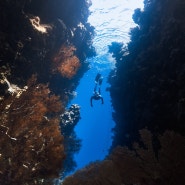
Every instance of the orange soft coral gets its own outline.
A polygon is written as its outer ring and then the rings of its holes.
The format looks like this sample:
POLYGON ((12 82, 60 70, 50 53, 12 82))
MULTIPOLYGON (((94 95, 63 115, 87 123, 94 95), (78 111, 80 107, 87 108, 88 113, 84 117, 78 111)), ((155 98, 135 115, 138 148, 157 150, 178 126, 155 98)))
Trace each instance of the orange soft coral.
POLYGON ((50 95, 50 92, 48 86, 43 84, 36 84, 36 80, 34 76, 28 83, 28 89, 22 93, 19 98, 14 95, 10 96, 2 102, 0 104, 0 121, 1 119, 0 128, 0 184, 42 184, 46 184, 46 180, 51 179, 57 176, 61 168, 61 165, 64 158, 63 135, 62 137, 59 122, 59 114, 64 110, 61 104, 59 97, 54 95, 50 95))
POLYGON ((53 71, 54 73, 59 72, 63 77, 71 79, 77 72, 81 65, 79 59, 74 55, 74 51, 77 49, 75 47, 71 45, 69 46, 63 45, 60 49, 56 56, 54 57, 53 62, 53 71))

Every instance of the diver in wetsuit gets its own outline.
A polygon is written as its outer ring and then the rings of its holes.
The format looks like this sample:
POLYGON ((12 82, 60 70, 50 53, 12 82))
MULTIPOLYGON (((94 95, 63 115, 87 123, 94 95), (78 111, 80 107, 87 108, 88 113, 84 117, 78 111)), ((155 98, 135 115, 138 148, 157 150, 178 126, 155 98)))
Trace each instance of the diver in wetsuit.
POLYGON ((92 101, 95 100, 101 100, 102 104, 104 104, 104 101, 102 96, 101 95, 100 87, 102 83, 103 79, 103 76, 102 78, 101 74, 98 73, 95 79, 95 84, 94 93, 92 97, 91 95, 90 104, 91 102, 91 107, 93 107, 92 101), (97 92, 97 87, 99 84, 99 88, 97 92))

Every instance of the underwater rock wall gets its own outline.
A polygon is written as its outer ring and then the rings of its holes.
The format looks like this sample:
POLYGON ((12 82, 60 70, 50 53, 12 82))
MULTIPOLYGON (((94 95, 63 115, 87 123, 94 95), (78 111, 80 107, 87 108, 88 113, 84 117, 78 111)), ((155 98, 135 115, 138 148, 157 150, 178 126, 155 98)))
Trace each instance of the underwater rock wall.
POLYGON ((63 179, 67 175, 73 171, 74 171, 75 167, 76 167, 76 163, 74 160, 74 153, 78 152, 80 150, 81 146, 81 140, 77 137, 75 132, 74 129, 75 125, 77 124, 81 117, 80 116, 80 106, 76 104, 72 104, 70 107, 65 109, 64 113, 60 115, 60 120, 61 120, 60 124, 64 138, 64 145, 67 156, 63 164, 64 164, 64 167, 62 171, 61 178, 63 179))
MULTIPOLYGON (((62 50, 66 51, 64 47, 74 47, 73 52, 70 56, 76 56, 82 65, 79 71, 83 70, 87 70, 88 66, 84 61, 86 57, 94 54, 94 49, 91 44, 94 31, 94 28, 87 23, 88 10, 89 4, 85 1, 50 1, 25 1, 24 0, 15 2, 5 1, 0 3, 1 11, 1 23, 0 38, 1 44, 0 48, 1 52, 1 65, 0 72, 9 71, 10 75, 10 81, 15 84, 25 85, 27 80, 34 74, 38 74, 38 80, 42 82, 54 81, 56 79, 61 81, 61 85, 69 87, 65 81, 69 78, 60 78, 54 73, 53 75, 53 66, 55 62, 55 58, 59 56, 60 60, 64 58, 61 54, 62 50)), ((81 75, 77 75, 78 79, 81 75)))
POLYGON ((167 129, 175 130, 184 134, 185 130, 184 118, 185 118, 184 94, 185 90, 184 82, 185 72, 185 54, 184 50, 185 44, 185 39, 184 35, 185 29, 184 25, 185 21, 184 16, 185 4, 183 0, 173 1, 166 0, 164 1, 145 1, 145 7, 143 11, 136 9, 132 19, 139 25, 130 31, 131 41, 126 48, 121 44, 112 44, 109 49, 110 51, 116 59, 116 72, 110 76, 111 90, 110 89, 113 105, 115 112, 113 115, 116 122, 114 146, 118 144, 124 145, 129 143, 137 138, 138 130, 146 127, 157 134, 167 129))
POLYGON ((67 127, 71 126, 74 127, 76 125, 80 118, 80 106, 76 104, 72 104, 69 108, 70 109, 66 109, 64 113, 60 116, 62 126, 67 127))
POLYGON ((95 54, 94 49, 91 44, 94 32, 94 28, 90 26, 87 20, 89 13, 89 3, 84 0, 59 0, 39 1, 35 0, 29 1, 25 0, 11 1, 6 0, 0 2, 0 15, 1 19, 0 24, 0 113, 0 133, 1 137, 0 142, 0 184, 8 185, 11 184, 51 184, 53 179, 57 177, 62 169, 62 163, 67 154, 64 147, 70 143, 64 142, 63 131, 60 126, 60 115, 64 113, 66 104, 71 97, 67 92, 73 92, 83 74, 89 68, 85 61, 86 57, 91 56, 95 54))
POLYGON ((173 132, 166 131, 163 135, 159 136, 159 142, 161 147, 156 156, 155 150, 153 146, 152 133, 145 129, 140 131, 141 140, 143 144, 142 148, 138 143, 134 143, 132 151, 126 147, 122 147, 118 146, 113 150, 112 154, 103 161, 98 161, 91 164, 87 166, 83 169, 79 170, 71 176, 67 177, 61 185, 77 185, 81 184, 92 185, 96 184, 101 185, 118 185, 122 184, 126 185, 137 184, 144 185, 149 184, 153 185, 184 184, 185 180, 183 173, 185 169, 185 162, 184 157, 185 153, 184 146, 185 142, 184 137, 180 135, 173 132))

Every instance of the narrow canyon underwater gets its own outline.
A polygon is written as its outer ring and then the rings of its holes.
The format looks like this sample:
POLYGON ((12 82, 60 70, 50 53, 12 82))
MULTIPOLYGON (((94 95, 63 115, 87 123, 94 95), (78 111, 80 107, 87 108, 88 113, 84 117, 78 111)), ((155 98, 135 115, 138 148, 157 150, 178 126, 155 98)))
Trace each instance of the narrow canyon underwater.
POLYGON ((185 184, 185 147, 185 23, 185 2, 181 0, 146 0, 142 1, 132 0, 44 0, 19 0, 13 1, 5 0, 0 2, 0 43, 0 180, 0 184, 5 185, 114 185, 170 185, 180 185, 185 184), (93 94, 96 89, 104 98, 97 101, 93 94), (95 82, 95 78, 99 72, 102 76, 104 81, 95 82))

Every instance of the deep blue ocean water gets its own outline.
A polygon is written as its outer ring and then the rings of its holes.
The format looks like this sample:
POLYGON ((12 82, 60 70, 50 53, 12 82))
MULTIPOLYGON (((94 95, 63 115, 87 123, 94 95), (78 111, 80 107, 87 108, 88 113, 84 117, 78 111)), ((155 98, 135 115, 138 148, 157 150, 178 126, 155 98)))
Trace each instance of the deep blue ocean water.
POLYGON ((111 105, 111 100, 110 95, 108 90, 109 86, 107 79, 110 72, 114 67, 115 61, 108 52, 108 46, 113 42, 122 42, 125 44, 129 42, 129 37, 128 33, 130 28, 135 26, 132 20, 132 16, 134 9, 139 8, 143 8, 143 0, 92 0, 92 6, 90 7, 91 15, 89 19, 90 24, 94 26, 95 28, 96 35, 94 39, 93 44, 97 52, 97 56, 86 60, 90 63, 90 69, 86 72, 81 80, 79 85, 76 90, 77 96, 69 103, 71 104, 75 103, 80 105, 81 109, 81 118, 75 128, 76 133, 78 138, 82 140, 82 146, 79 152, 74 157, 77 164, 76 170, 85 166, 91 162, 104 159, 108 155, 108 151, 111 146, 112 140, 112 129, 115 124, 112 118, 112 112, 114 111, 111 105), (94 81, 95 77, 98 72, 102 74, 103 78, 103 82, 101 86, 101 93, 104 99, 104 104, 102 105, 100 101, 93 101, 93 107, 90 106, 90 98, 93 93, 93 90, 95 85, 94 81))

